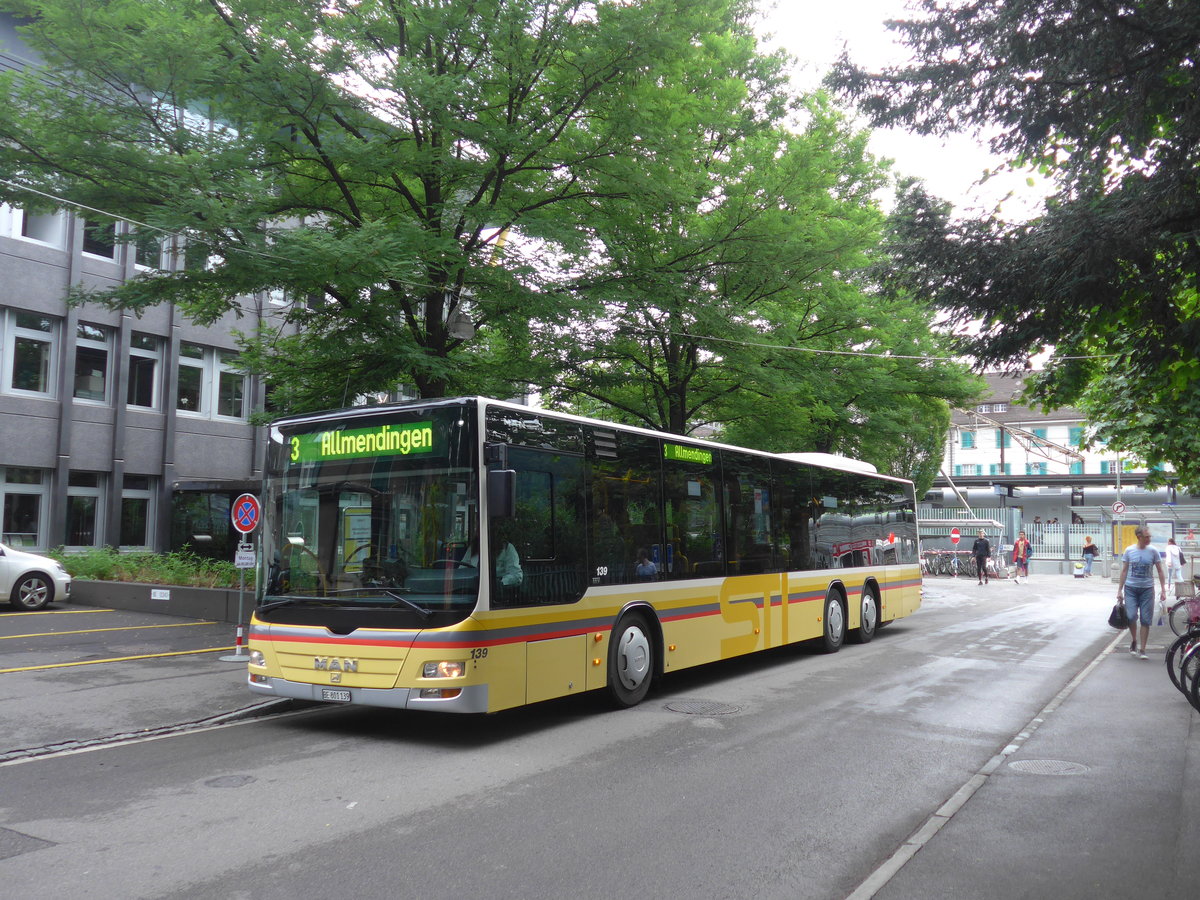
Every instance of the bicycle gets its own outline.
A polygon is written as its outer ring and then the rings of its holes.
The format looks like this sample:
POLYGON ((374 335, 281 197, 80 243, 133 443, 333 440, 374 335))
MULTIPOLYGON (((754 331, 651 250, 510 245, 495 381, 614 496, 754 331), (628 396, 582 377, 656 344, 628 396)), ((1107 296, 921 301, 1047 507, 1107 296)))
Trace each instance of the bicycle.
POLYGON ((1200 623, 1200 597, 1187 597, 1179 599, 1168 608, 1167 618, 1172 631, 1177 635, 1183 636, 1193 624, 1200 623))
POLYGON ((1200 644, 1200 623, 1189 628, 1187 632, 1176 639, 1168 650, 1165 661, 1169 676, 1172 682, 1199 712, 1200 691, 1197 687, 1200 683, 1200 644))

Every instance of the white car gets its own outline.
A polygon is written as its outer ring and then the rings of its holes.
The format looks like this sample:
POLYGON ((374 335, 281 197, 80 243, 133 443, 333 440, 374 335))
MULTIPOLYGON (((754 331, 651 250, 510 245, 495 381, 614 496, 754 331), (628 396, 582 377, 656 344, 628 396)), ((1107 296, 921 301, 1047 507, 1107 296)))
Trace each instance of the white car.
POLYGON ((7 594, 11 605, 22 610, 39 610, 56 599, 65 600, 70 596, 71 577, 59 562, 51 558, 18 550, 0 543, 0 598, 7 594))

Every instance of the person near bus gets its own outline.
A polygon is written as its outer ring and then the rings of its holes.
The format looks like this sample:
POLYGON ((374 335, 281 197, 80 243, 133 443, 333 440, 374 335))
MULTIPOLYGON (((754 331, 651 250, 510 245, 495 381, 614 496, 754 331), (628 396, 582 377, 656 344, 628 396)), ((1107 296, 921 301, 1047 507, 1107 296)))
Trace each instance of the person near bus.
POLYGON ((990 543, 987 538, 984 530, 980 529, 972 547, 972 553, 975 558, 980 585, 988 583, 987 561, 991 556, 990 543))
POLYGON ((1098 557, 1100 552, 1098 547, 1094 544, 1091 536, 1085 536, 1082 551, 1082 559, 1084 570, 1084 577, 1091 577, 1091 570, 1094 560, 1098 557))
POLYGON ((1128 617, 1131 636, 1130 653, 1135 655, 1139 652, 1138 627, 1140 620, 1140 659, 1148 659, 1146 647, 1154 606, 1154 592, 1153 575, 1156 570, 1164 597, 1166 592, 1165 574, 1159 551, 1150 545, 1150 532, 1143 525, 1135 529, 1136 544, 1128 546, 1122 555, 1122 562, 1117 593, 1117 601, 1124 603, 1128 617))
POLYGON ((1014 577, 1014 583, 1019 585, 1022 574, 1028 580, 1028 563, 1032 548, 1024 530, 1019 533, 1013 548, 1012 560, 1016 568, 1016 573, 1014 577))
POLYGON ((1182 567, 1184 559, 1182 552, 1173 538, 1169 538, 1167 543, 1165 557, 1167 572, 1167 580, 1169 584, 1174 585, 1183 580, 1182 567))

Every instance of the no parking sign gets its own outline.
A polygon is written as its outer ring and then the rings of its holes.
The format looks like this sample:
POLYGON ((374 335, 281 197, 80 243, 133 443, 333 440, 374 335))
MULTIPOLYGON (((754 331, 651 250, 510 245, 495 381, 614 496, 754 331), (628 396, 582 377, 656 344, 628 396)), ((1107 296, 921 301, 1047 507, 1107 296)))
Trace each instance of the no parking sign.
POLYGON ((254 494, 244 493, 237 497, 231 509, 231 520, 235 529, 242 534, 247 534, 253 531, 258 526, 261 516, 261 507, 258 499, 254 494))

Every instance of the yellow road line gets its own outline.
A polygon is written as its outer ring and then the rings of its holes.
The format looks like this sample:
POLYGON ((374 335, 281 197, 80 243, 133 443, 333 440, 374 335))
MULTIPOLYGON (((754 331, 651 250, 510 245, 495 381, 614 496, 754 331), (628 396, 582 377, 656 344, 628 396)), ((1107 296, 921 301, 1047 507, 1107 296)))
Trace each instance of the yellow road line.
POLYGON ((149 625, 112 627, 54 632, 21 634, 0 636, 0 640, 27 637, 37 637, 67 635, 87 634, 117 631, 138 630, 154 628, 192 627, 199 625, 212 625, 217 623, 213 621, 195 621, 197 622, 175 623, 149 625))
POLYGON ((235 647, 218 647, 187 651, 180 651, 115 658, 82 661, 0 669, 0 674, 90 665, 178 656, 207 653, 233 651, 235 647))
POLYGON ((88 614, 92 613, 109 612, 113 612, 113 609, 101 608, 93 608, 89 609, 69 610, 46 610, 5 613, 0 613, 0 617, 19 616, 24 617, 38 615, 88 614))

